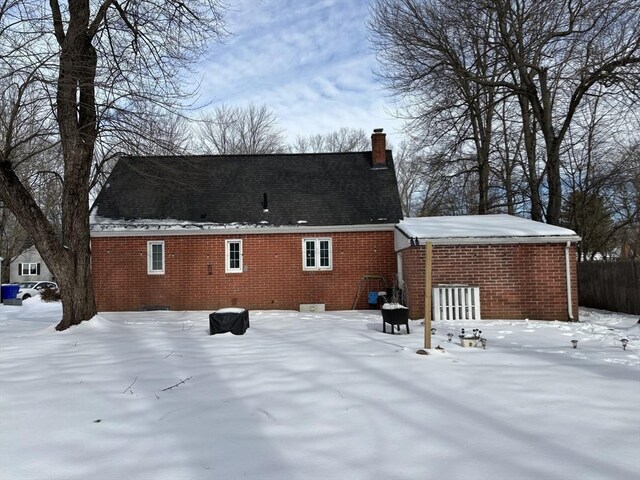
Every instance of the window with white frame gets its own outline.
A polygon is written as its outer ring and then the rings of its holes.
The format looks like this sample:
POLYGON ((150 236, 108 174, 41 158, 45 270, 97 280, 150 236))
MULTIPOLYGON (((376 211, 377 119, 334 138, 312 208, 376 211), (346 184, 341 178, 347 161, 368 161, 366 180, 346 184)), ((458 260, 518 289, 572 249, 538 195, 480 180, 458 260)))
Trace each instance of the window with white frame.
POLYGON ((40 275, 40 263, 18 263, 18 275, 23 276, 33 276, 40 275))
POLYGON ((148 274, 165 274, 164 248, 164 241, 148 241, 147 244, 147 260, 148 274))
POLYGON ((241 273, 243 270, 242 240, 237 239, 225 240, 225 273, 241 273))
POLYGON ((303 241, 303 270, 332 270, 332 243, 330 238, 305 238, 303 241))

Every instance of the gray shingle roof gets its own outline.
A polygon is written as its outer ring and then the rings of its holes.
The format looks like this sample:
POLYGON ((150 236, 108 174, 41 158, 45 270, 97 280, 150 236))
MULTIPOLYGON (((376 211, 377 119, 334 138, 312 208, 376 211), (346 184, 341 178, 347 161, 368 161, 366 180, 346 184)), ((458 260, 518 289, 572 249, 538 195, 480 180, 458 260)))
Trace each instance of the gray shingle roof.
POLYGON ((93 213, 103 219, 132 221, 138 219, 161 221, 167 219, 197 223, 222 224, 266 224, 280 226, 303 224, 310 226, 357 225, 397 223, 402 217, 396 178, 391 152, 386 151, 386 167, 372 167, 370 152, 217 156, 122 157, 117 163, 93 207, 93 213), (263 202, 266 193, 268 212, 263 211, 263 202))

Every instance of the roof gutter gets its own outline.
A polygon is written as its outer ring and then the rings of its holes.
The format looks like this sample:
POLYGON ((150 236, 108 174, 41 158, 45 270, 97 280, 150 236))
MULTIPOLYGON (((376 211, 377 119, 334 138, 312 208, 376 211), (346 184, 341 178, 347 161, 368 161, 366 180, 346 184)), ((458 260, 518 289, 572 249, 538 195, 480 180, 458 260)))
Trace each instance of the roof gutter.
POLYGON ((92 225, 91 238, 106 237, 174 236, 207 235, 231 235, 254 234, 290 234, 333 233, 392 231, 396 224, 350 225, 322 226, 313 226, 307 225, 275 227, 271 226, 244 226, 240 225, 208 228, 195 225, 188 225, 176 227, 172 225, 170 229, 159 225, 135 226, 125 227, 113 225, 100 230, 100 224, 92 225))
POLYGON ((406 245, 402 250, 416 245, 423 246, 429 241, 433 245, 481 245, 504 244, 539 244, 558 243, 562 244, 568 241, 576 242, 580 240, 580 236, 524 236, 502 237, 460 237, 424 238, 410 237, 402 232, 407 239, 414 242, 406 245))

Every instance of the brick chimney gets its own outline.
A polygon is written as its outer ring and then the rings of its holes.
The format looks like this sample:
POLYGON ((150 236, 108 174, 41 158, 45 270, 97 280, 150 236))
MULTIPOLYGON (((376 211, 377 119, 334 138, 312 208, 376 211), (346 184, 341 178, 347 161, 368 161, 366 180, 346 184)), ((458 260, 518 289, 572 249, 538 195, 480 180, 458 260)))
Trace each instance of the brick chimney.
POLYGON ((386 166, 386 135, 381 127, 373 130, 373 134, 371 135, 372 149, 372 167, 381 166, 386 166))

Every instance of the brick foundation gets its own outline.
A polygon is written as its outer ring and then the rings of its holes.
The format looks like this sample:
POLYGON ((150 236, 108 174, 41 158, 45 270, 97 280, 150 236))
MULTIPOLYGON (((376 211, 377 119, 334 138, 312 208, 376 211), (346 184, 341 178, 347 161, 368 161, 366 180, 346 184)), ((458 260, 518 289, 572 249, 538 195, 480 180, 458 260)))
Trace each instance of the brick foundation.
MULTIPOLYGON (((479 286, 482 319, 513 319, 568 320, 565 269, 565 244, 553 244, 454 245, 433 245, 432 284, 465 284, 479 286)), ((424 299, 425 269, 424 264, 425 246, 407 248, 401 254, 404 280, 408 288, 409 317, 413 319, 424 317, 424 299)), ((575 246, 571 245, 571 269, 573 316, 578 320, 578 307, 576 257, 575 246)))
MULTIPOLYGON (((147 305, 168 305, 171 310, 213 310, 228 306, 239 306, 250 309, 298 309, 301 303, 325 303, 327 310, 351 309, 360 279, 363 275, 382 275, 391 285, 396 273, 396 258, 393 245, 393 231, 325 234, 304 234, 202 235, 137 237, 92 237, 92 268, 98 311, 136 311, 147 305), (333 267, 332 271, 302 271, 302 238, 332 237, 333 267), (225 273, 225 239, 243 239, 244 273, 225 273), (165 275, 151 275, 147 273, 147 241, 165 241, 165 275)), ((356 308, 368 308, 366 292, 362 292, 356 308)))

